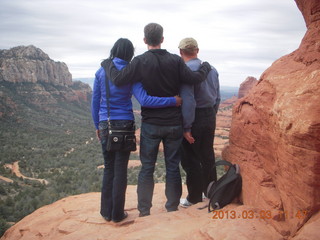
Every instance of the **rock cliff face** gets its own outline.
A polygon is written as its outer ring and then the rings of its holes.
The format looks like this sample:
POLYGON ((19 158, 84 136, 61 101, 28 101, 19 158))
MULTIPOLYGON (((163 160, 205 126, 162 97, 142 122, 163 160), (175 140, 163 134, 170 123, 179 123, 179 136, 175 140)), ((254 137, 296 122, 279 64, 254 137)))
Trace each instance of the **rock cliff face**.
POLYGON ((66 102, 79 103, 88 103, 92 91, 89 85, 78 81, 73 82, 66 63, 56 62, 50 59, 49 56, 40 49, 33 46, 20 46, 7 50, 0 50, 0 118, 4 118, 12 116, 26 108, 25 104, 39 108, 43 110, 49 110, 56 107, 60 103, 66 102))
POLYGON ((240 86, 238 94, 238 98, 242 98, 243 97, 250 91, 252 87, 256 85, 258 82, 258 80, 256 78, 252 77, 247 77, 245 81, 240 84, 240 86))
POLYGON ((302 12, 308 28, 299 48, 292 53, 281 58, 273 63, 271 67, 263 73, 257 85, 244 97, 237 102, 233 109, 233 117, 230 134, 230 145, 223 153, 224 158, 241 166, 243 178, 243 190, 242 199, 244 204, 257 207, 265 211, 271 211, 273 217, 268 222, 284 236, 293 236, 313 216, 319 211, 320 205, 320 87, 320 2, 316 0, 296 0, 297 5, 302 12))
POLYGON ((22 46, 17 47, 7 50, 0 50, 0 81, 5 81, 17 83, 25 82, 29 82, 36 83, 43 82, 61 86, 68 86, 72 84, 72 77, 70 73, 66 64, 61 62, 55 62, 49 58, 50 57, 40 49, 31 45, 26 47, 22 46))

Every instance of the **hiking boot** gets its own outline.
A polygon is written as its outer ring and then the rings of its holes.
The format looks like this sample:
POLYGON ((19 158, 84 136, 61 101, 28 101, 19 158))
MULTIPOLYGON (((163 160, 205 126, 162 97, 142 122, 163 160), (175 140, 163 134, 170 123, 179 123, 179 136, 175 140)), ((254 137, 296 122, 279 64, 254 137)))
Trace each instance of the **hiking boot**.
POLYGON ((186 199, 180 199, 180 206, 186 208, 192 206, 193 204, 186 199))

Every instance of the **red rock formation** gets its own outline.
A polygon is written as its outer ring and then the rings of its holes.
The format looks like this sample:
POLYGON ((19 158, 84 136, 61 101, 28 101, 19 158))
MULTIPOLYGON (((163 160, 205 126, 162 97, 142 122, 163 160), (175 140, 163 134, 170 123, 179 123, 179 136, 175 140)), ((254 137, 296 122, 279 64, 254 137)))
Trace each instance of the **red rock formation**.
MULTIPOLYGON (((260 209, 243 205, 231 204, 227 206, 222 210, 214 213, 208 213, 206 208, 201 210, 197 208, 202 207, 207 203, 199 203, 186 209, 179 207, 179 211, 167 213, 164 207, 166 200, 164 190, 166 184, 156 184, 153 200, 153 205, 150 216, 138 218, 136 186, 128 186, 126 198, 127 199, 125 208, 129 215, 127 219, 119 223, 106 222, 99 214, 100 198, 100 193, 91 193, 68 197, 47 206, 42 207, 23 219, 8 230, 1 239, 2 240, 88 240, 131 240, 135 239, 146 240, 154 239, 161 240, 175 239, 176 240, 206 240, 210 239, 221 240, 230 239, 253 240, 284 240, 284 238, 265 222, 265 214, 260 209)), ((319 235, 317 231, 320 220, 320 214, 316 214, 292 240, 317 240, 319 235)), ((184 197, 186 193, 186 188, 184 187, 184 197)))
POLYGON ((56 105, 60 102, 70 102, 79 104, 84 103, 88 103, 91 97, 92 90, 89 85, 78 81, 72 82, 71 75, 66 64, 60 62, 56 62, 49 58, 49 56, 40 49, 31 45, 26 47, 22 46, 13 48, 8 50, 0 50, 0 118, 4 118, 12 116, 20 110, 21 103, 18 99, 24 98, 23 103, 27 103, 36 106, 43 110, 48 111, 52 110, 52 106, 56 105))
POLYGON ((281 239, 280 235, 263 221, 260 217, 252 219, 244 219, 242 218, 247 212, 256 210, 232 204, 227 207, 224 211, 232 210, 237 214, 236 218, 227 217, 227 213, 221 212, 220 216, 216 214, 208 213, 206 209, 199 210, 198 207, 203 207, 204 203, 199 203, 187 209, 180 208, 179 211, 167 213, 164 206, 166 201, 164 192, 165 184, 156 184, 153 200, 153 205, 150 216, 139 218, 137 207, 136 186, 128 186, 127 195, 127 200, 125 208, 129 215, 127 219, 119 223, 106 222, 99 214, 100 198, 100 193, 91 193, 68 197, 52 204, 41 208, 23 219, 7 231, 1 239, 2 240, 83 240, 131 240, 135 239, 146 240, 154 239, 161 240, 166 240, 170 239, 181 240, 236 239, 250 240, 255 239, 281 239))
POLYGON ((238 98, 241 98, 245 96, 252 88, 253 87, 258 83, 258 80, 256 78, 252 77, 247 77, 245 81, 240 84, 240 87, 238 93, 238 98))
POLYGON ((293 236, 320 208, 320 78, 320 0, 295 0, 305 19, 308 29, 298 50, 275 61, 270 68, 265 71, 261 77, 258 84, 243 98, 239 100, 233 109, 233 117, 230 135, 230 145, 223 154, 224 158, 230 161, 239 163, 242 169, 243 180, 243 191, 242 198, 244 204, 254 206, 266 211, 284 213, 284 216, 280 214, 274 214, 270 222, 276 230, 285 236, 293 236))
POLYGON ((217 128, 222 128, 229 129, 231 125, 232 111, 232 106, 236 103, 237 99, 237 98, 235 95, 234 97, 227 99, 221 103, 220 102, 219 109, 219 110, 217 114, 216 124, 217 128))

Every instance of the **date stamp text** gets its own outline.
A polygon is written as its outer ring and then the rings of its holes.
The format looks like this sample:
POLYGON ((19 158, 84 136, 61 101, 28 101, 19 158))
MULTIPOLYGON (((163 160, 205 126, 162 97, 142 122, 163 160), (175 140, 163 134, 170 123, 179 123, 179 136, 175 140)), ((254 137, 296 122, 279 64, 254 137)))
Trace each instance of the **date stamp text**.
POLYGON ((257 211, 251 210, 244 210, 240 211, 230 210, 216 210, 212 212, 212 219, 271 219, 275 217, 279 219, 279 220, 283 220, 289 217, 292 218, 292 217, 300 219, 304 218, 308 215, 310 211, 308 210, 298 210, 295 212, 289 215, 287 211, 281 211, 261 210, 257 211))

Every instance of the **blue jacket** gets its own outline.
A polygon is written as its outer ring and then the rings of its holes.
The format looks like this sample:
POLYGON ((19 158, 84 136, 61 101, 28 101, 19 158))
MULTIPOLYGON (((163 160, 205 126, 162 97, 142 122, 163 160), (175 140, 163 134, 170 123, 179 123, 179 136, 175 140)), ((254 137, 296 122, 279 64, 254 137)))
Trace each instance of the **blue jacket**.
MULTIPOLYGON (((109 79, 110 95, 110 120, 134 120, 131 98, 133 94, 141 105, 141 106, 151 108, 156 108, 167 107, 176 105, 176 101, 174 97, 157 97, 149 96, 143 88, 141 81, 134 84, 128 84, 120 87, 116 87, 109 79)), ((108 120, 106 97, 105 74, 104 68, 100 67, 96 73, 93 88, 91 110, 92 116, 96 129, 98 129, 99 122, 102 121, 108 120)), ((116 57, 113 61, 119 71, 129 63, 116 57)))
MULTIPOLYGON (((213 66, 212 69, 209 73, 205 81, 195 85, 191 85, 183 84, 180 90, 180 94, 183 100, 182 109, 183 120, 184 132, 190 132, 193 123, 195 119, 195 108, 206 108, 213 107, 217 113, 221 98, 220 93, 219 76, 217 71, 213 66)), ((201 65, 201 60, 197 58, 196 58, 185 63, 192 71, 197 71, 201 65)))

